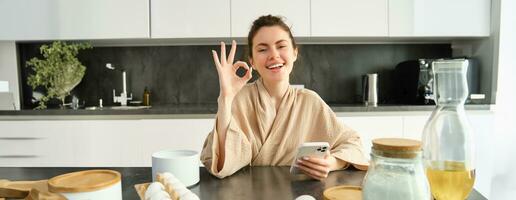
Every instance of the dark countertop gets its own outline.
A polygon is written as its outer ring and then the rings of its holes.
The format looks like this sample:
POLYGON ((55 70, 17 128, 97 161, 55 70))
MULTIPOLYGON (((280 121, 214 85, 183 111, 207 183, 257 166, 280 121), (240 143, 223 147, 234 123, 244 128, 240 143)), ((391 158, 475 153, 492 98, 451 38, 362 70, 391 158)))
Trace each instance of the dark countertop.
MULTIPOLYGON (((103 110, 89 110, 81 109, 77 110, 69 109, 26 110, 12 111, 0 111, 0 119, 16 119, 16 117, 20 117, 35 116, 29 119, 53 119, 65 119, 68 117, 79 119, 112 119, 119 118, 122 116, 134 116, 131 118, 213 118, 217 110, 217 104, 182 104, 180 105, 173 105, 153 106, 147 109, 125 110, 101 109, 103 110)), ((335 113, 345 113, 349 112, 353 113, 382 112, 432 111, 435 107, 435 105, 380 105, 377 107, 367 107, 360 104, 329 104, 335 113)), ((473 104, 465 106, 466 110, 485 111, 489 111, 491 108, 491 104, 473 104)))
MULTIPOLYGON (((223 179, 219 179, 209 174, 206 169, 201 167, 200 170, 200 183, 189 188, 203 200, 220 199, 293 199, 301 195, 307 194, 313 196, 317 199, 322 199, 322 192, 327 188, 338 185, 360 185, 366 172, 351 170, 338 171, 330 173, 328 178, 324 181, 291 179, 288 167, 248 167, 243 169, 231 176, 223 179)), ((65 173, 90 169, 94 168, 70 168, 66 167, 60 168, 9 168, 0 168, 0 179, 6 179, 14 181, 19 180, 36 180, 47 179, 65 173)), ((121 168, 105 168, 119 171, 122 175, 122 185, 123 199, 128 200, 139 199, 134 187, 135 184, 143 183, 151 181, 151 167, 123 167, 121 168)), ((467 200, 485 200, 487 199, 475 190, 473 190, 467 200)))

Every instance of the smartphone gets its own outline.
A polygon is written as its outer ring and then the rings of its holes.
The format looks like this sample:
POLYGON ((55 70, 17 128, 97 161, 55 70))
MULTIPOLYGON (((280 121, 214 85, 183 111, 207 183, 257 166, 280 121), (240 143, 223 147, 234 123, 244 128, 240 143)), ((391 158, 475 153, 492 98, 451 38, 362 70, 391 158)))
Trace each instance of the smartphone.
POLYGON ((295 168, 296 160, 300 159, 305 156, 310 157, 322 158, 326 155, 329 150, 329 143, 327 142, 306 142, 299 146, 297 152, 296 156, 291 165, 290 172, 292 174, 300 174, 302 173, 296 166, 295 168))

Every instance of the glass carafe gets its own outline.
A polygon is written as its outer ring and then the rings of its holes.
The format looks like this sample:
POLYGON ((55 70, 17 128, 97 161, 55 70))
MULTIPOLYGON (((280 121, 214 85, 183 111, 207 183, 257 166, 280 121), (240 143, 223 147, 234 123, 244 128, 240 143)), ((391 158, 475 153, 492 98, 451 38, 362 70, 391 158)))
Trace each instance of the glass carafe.
POLYGON ((434 96, 437 106, 433 112, 424 129, 422 140, 423 142, 423 157, 427 176, 433 197, 438 200, 464 200, 468 195, 471 192, 475 178, 475 169, 473 157, 473 145, 471 129, 465 115, 464 106, 465 101, 468 95, 467 79, 466 77, 468 61, 464 59, 454 59, 452 60, 440 60, 432 62, 432 68, 434 75, 434 96))

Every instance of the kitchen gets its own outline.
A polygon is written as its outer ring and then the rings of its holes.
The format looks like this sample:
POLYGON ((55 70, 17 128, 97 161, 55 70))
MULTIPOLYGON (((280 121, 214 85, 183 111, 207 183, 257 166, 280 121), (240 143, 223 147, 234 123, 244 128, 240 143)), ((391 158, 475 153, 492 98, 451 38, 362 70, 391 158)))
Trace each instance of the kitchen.
POLYGON ((402 105, 386 104, 385 79, 379 74, 379 107, 365 107, 360 103, 362 92, 360 77, 364 74, 393 70, 397 63, 410 59, 464 56, 476 58, 479 62, 479 92, 486 96, 479 104, 466 104, 467 114, 475 132, 476 179, 474 189, 489 199, 510 198, 501 194, 514 194, 514 188, 510 188, 511 174, 505 174, 515 164, 506 160, 513 151, 507 143, 513 138, 510 120, 514 118, 514 107, 511 103, 514 81, 510 76, 512 60, 509 53, 514 52, 514 28, 510 21, 514 19, 514 3, 507 0, 443 1, 415 1, 371 0, 359 2, 349 1, 268 1, 260 3, 251 1, 162 1, 158 0, 110 1, 27 1, 1 2, 0 7, 2 13, 0 40, 0 81, 6 82, 17 111, 0 111, 1 138, 11 138, 2 140, 2 167, 151 167, 151 153, 166 149, 188 149, 200 151, 207 134, 213 129, 218 89, 216 73, 209 50, 216 49, 219 41, 230 42, 233 38, 240 44, 244 44, 250 24, 257 16, 270 13, 285 16, 291 23, 294 36, 301 45, 300 55, 291 81, 318 92, 334 111, 340 120, 360 133, 366 154, 371 150, 371 139, 383 137, 403 137, 421 140, 421 131, 435 106, 429 105, 402 105), (84 105, 80 110, 61 109, 32 110, 31 97, 27 91, 25 62, 36 55, 40 45, 54 40, 89 41, 94 48, 79 53, 79 58, 87 68, 83 79, 73 92, 84 105), (152 108, 131 110, 87 110, 82 108, 99 106, 100 98, 106 107, 118 105, 113 102, 113 89, 119 96, 123 90, 122 73, 105 68, 107 62, 127 69, 127 93, 133 93, 134 100, 140 100, 145 87, 149 87, 152 108), (191 77, 190 83, 181 77, 191 77), (418 49, 430 49, 418 53, 418 49))

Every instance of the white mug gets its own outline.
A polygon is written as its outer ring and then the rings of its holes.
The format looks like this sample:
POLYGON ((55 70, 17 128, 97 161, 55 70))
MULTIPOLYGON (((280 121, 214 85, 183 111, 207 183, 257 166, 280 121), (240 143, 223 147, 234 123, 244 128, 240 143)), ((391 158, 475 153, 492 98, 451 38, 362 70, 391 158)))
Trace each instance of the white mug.
POLYGON ((187 187, 194 185, 199 182, 199 154, 197 151, 187 150, 163 150, 152 154, 152 180, 156 182, 156 173, 162 173, 167 172, 171 173, 180 181, 187 187))

